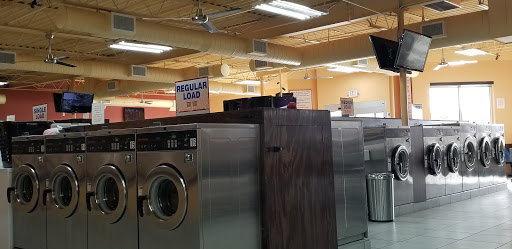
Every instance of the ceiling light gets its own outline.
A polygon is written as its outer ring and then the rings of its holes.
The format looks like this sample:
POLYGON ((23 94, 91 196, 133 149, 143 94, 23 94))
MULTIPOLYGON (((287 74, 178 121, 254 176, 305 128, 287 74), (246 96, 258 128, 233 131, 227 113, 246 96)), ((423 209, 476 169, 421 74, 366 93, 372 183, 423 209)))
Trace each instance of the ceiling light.
POLYGON ((0 81, 0 86, 5 86, 9 84, 9 82, 0 81))
POLYGON ((175 92, 175 90, 165 90, 164 93, 169 94, 174 94, 175 92))
POLYGON ((286 1, 278 0, 274 0, 267 3, 263 3, 255 6, 255 8, 261 10, 271 12, 277 14, 286 16, 302 20, 319 17, 319 16, 326 15, 327 13, 310 8, 303 5, 298 4, 286 1))
MULTIPOLYGON (((254 80, 243 80, 241 81, 235 82, 235 84, 243 85, 247 85, 258 86, 260 85, 260 81, 254 80)), ((263 82, 266 83, 268 82, 263 82)))
POLYGON ((448 62, 448 65, 453 66, 462 65, 469 64, 473 64, 479 62, 475 60, 470 61, 460 60, 462 61, 458 61, 448 62))
POLYGON ((158 45, 150 44, 141 44, 129 42, 121 41, 116 42, 116 43, 109 46, 110 48, 128 50, 141 52, 156 53, 161 53, 163 52, 172 50, 172 47, 158 45))
POLYGON ((484 0, 479 0, 479 2, 478 6, 485 10, 488 10, 489 8, 489 7, 485 2, 484 0))
POLYGON ((358 68, 351 67, 345 66, 337 66, 335 67, 327 69, 330 71, 346 73, 366 72, 368 72, 369 74, 370 71, 365 70, 358 68))
POLYGON ((456 51, 455 52, 455 53, 468 56, 472 56, 485 55, 489 54, 489 53, 479 49, 473 48, 467 48, 469 49, 464 49, 456 51))
POLYGON ((443 62, 439 64, 432 70, 438 71, 436 70, 438 70, 449 65, 447 64, 449 63, 443 62))

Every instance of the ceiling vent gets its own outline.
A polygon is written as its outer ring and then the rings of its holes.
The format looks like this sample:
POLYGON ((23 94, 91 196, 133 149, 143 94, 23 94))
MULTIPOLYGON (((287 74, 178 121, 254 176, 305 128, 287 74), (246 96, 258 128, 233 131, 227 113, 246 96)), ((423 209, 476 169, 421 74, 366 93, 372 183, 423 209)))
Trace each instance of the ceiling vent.
POLYGON ((441 1, 425 5, 424 7, 431 9, 438 12, 443 12, 452 10, 457 9, 462 7, 460 6, 461 0, 444 0, 442 1, 441 1))
POLYGON ((269 64, 270 63, 266 61, 254 60, 254 66, 256 70, 262 70, 272 68, 269 64))
POLYGON ((253 39, 252 53, 251 51, 249 54, 254 55, 263 56, 267 55, 268 44, 267 41, 253 39))
POLYGON ((110 91, 118 91, 119 89, 119 82, 117 81, 108 81, 107 84, 107 90, 110 91))
POLYGON ((360 68, 367 67, 368 65, 368 59, 362 59, 355 61, 353 64, 353 66, 358 67, 362 67, 360 68))
POLYGON ((202 68, 198 68, 198 77, 208 77, 210 76, 210 72, 209 67, 200 67, 202 68))
POLYGON ((99 103, 107 104, 111 104, 111 100, 103 100, 99 103))
POLYGON ((445 30, 445 25, 443 21, 440 22, 430 23, 429 24, 421 25, 421 33, 425 35, 429 36, 435 39, 438 38, 442 38, 446 37, 445 30))
POLYGON ((135 17, 127 15, 116 13, 112 13, 112 30, 114 31, 118 31, 126 33, 130 33, 134 34, 136 31, 136 21, 135 17))
POLYGON ((12 52, 8 52, 2 51, 0 53, 0 63, 3 64, 15 64, 16 62, 16 53, 12 52))
POLYGON ((246 93, 255 93, 256 89, 255 91, 255 86, 249 85, 247 85, 246 93))
POLYGON ((147 67, 145 66, 136 65, 132 65, 132 76, 142 77, 146 77, 147 75, 147 67))

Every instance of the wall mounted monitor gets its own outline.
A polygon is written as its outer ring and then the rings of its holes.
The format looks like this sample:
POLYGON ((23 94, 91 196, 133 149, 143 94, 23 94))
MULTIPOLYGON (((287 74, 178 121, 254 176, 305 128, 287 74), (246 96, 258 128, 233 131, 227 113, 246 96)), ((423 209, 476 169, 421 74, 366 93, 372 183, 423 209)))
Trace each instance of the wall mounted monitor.
POLYGON ((87 113, 91 112, 92 108, 93 98, 94 100, 94 94, 84 93, 64 92, 62 95, 62 112, 71 113, 87 113))
POLYGON ((62 109, 62 93, 53 93, 53 100, 54 104, 55 112, 63 112, 62 109))
POLYGON ((129 108, 127 107, 123 109, 124 119, 124 121, 128 121, 145 120, 145 109, 143 108, 129 108))
POLYGON ((399 46, 398 42, 370 35, 370 40, 380 69, 386 70, 398 73, 399 69, 395 67, 395 63, 399 46))
POLYGON ((405 68, 409 70, 423 72, 430 47, 432 39, 431 37, 418 33, 408 30, 404 30, 401 39, 397 57, 396 59, 395 66, 399 68, 405 68))

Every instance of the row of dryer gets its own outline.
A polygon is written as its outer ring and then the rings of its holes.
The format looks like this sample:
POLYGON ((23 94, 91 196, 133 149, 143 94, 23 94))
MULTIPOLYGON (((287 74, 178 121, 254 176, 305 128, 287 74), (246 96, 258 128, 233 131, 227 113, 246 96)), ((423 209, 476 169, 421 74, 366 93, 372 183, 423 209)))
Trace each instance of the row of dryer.
POLYGON ((219 124, 193 124, 191 125, 165 126, 141 129, 111 130, 83 133, 71 133, 52 136, 38 136, 20 137, 13 139, 13 186, 7 190, 8 201, 14 204, 13 223, 14 248, 29 249, 110 249, 217 248, 260 248, 259 142, 259 125, 219 124))

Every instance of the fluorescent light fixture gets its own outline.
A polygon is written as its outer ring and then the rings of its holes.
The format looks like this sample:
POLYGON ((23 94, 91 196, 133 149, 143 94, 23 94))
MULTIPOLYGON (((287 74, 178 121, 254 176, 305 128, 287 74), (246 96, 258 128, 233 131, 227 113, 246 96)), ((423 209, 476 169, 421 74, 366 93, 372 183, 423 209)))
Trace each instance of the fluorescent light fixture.
MULTIPOLYGON (((244 85, 259 86, 260 85, 260 81, 254 80, 244 80, 236 82, 235 83, 235 84, 244 85)), ((265 81, 264 83, 266 83, 265 81)))
POLYGON ((274 0, 267 3, 263 3, 255 6, 255 8, 261 10, 265 11, 298 19, 302 20, 306 20, 311 18, 315 18, 327 14, 327 13, 310 8, 303 5, 298 4, 286 1, 278 0, 274 0))
POLYGON ((335 67, 327 69, 330 71, 346 73, 366 72, 370 73, 369 72, 369 71, 358 68, 351 67, 345 66, 337 66, 335 67))
POLYGON ((439 70, 444 67, 445 67, 449 65, 446 63, 444 64, 438 64, 433 70, 437 71, 438 70, 439 70))
POLYGON ((455 52, 455 53, 468 56, 488 55, 489 53, 479 49, 473 48, 467 48, 469 49, 464 49, 456 51, 455 52))
POLYGON ((489 7, 485 2, 484 0, 479 0, 479 2, 478 6, 485 10, 488 10, 489 8, 489 7))
POLYGON ((0 86, 5 86, 9 84, 9 82, 0 81, 0 86))
POLYGON ((175 90, 165 90, 164 93, 168 94, 172 94, 176 93, 175 90))
POLYGON ((110 48, 128 50, 141 52, 156 53, 161 53, 163 52, 172 50, 172 47, 158 45, 150 44, 142 44, 129 42, 121 41, 116 42, 116 43, 109 46, 110 48))
POLYGON ((453 66, 463 65, 468 64, 473 64, 479 62, 475 60, 470 61, 460 60, 462 61, 458 61, 448 62, 448 65, 453 66))

